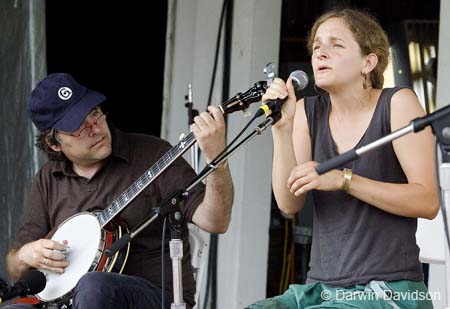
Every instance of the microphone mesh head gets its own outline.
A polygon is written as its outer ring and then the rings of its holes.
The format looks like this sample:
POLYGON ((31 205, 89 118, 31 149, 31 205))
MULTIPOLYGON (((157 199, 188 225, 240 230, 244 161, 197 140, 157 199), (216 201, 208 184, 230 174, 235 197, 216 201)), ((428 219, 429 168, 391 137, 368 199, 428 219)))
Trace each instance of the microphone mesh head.
POLYGON ((290 76, 292 79, 292 81, 295 91, 299 91, 305 89, 308 84, 309 80, 307 75, 304 71, 300 70, 296 70, 291 73, 290 76))
POLYGON ((24 273, 19 282, 27 289, 27 293, 30 294, 36 294, 40 292, 45 288, 46 284, 46 279, 45 275, 41 272, 35 269, 33 269, 24 273))

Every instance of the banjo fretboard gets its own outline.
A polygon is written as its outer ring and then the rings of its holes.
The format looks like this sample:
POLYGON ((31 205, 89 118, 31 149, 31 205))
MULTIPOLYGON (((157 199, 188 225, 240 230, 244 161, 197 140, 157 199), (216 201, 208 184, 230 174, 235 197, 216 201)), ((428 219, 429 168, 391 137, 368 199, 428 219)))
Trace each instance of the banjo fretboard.
POLYGON ((195 143, 196 139, 193 133, 191 132, 176 145, 174 146, 155 163, 129 187, 106 208, 102 212, 98 214, 98 219, 102 227, 103 227, 119 213, 130 203, 147 187, 165 170, 178 158, 185 152, 195 143))

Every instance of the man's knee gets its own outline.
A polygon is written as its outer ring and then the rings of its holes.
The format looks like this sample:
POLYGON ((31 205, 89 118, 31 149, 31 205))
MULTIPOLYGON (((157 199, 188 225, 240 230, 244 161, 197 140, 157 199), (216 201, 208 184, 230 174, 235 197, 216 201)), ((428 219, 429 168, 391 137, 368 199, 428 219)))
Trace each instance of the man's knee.
POLYGON ((104 287, 108 285, 108 281, 106 277, 107 273, 97 272, 89 272, 84 275, 81 278, 78 282, 75 288, 75 293, 78 292, 86 290, 89 291, 98 291, 100 287, 104 287))
POLYGON ((114 278, 107 278, 114 274, 99 272, 90 272, 81 277, 74 290, 73 301, 73 309, 98 308, 113 308, 112 304, 114 303, 113 296, 115 292, 113 287, 114 285, 114 280, 108 280, 114 278))
MULTIPOLYGON (((110 301, 115 292, 114 285, 114 278, 108 278, 114 275, 110 273, 96 272, 89 272, 82 277, 78 282, 74 290, 74 303, 85 304, 92 302, 96 303, 110 301)), ((83 308, 85 306, 80 306, 83 308)))

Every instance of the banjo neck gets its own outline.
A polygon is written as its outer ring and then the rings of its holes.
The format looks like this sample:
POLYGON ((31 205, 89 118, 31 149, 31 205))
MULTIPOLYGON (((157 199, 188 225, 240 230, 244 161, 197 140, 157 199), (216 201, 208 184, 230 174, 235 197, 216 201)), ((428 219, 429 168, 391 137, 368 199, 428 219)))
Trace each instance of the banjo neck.
POLYGON ((143 174, 120 195, 106 208, 97 215, 99 221, 102 228, 106 225, 129 204, 165 170, 178 158, 183 154, 195 143, 196 139, 193 133, 191 132, 159 159, 143 174))
MULTIPOLYGON (((173 147, 154 164, 105 209, 98 214, 98 219, 102 228, 106 225, 131 202, 149 185, 180 156, 184 153, 195 143, 196 139, 192 131, 187 136, 182 139, 178 144, 173 147)), ((267 88, 267 82, 259 81, 252 87, 245 92, 237 94, 219 106, 220 111, 224 114, 229 114, 238 111, 247 110, 250 103, 258 102, 261 98, 267 88)), ((270 65, 270 69, 265 74, 273 74, 272 64, 270 62, 266 67, 270 65)))

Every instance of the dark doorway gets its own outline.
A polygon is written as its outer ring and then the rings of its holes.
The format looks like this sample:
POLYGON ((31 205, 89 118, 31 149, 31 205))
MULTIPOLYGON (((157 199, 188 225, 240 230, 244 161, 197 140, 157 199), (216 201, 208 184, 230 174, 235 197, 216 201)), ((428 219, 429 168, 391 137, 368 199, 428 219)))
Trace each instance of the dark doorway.
POLYGON ((167 7, 167 0, 152 2, 151 6, 145 3, 133 2, 87 1, 46 1, 47 55, 48 73, 66 72, 72 75, 81 83, 89 88, 102 92, 108 99, 104 107, 108 113, 108 120, 124 131, 160 135, 162 104, 167 7))

